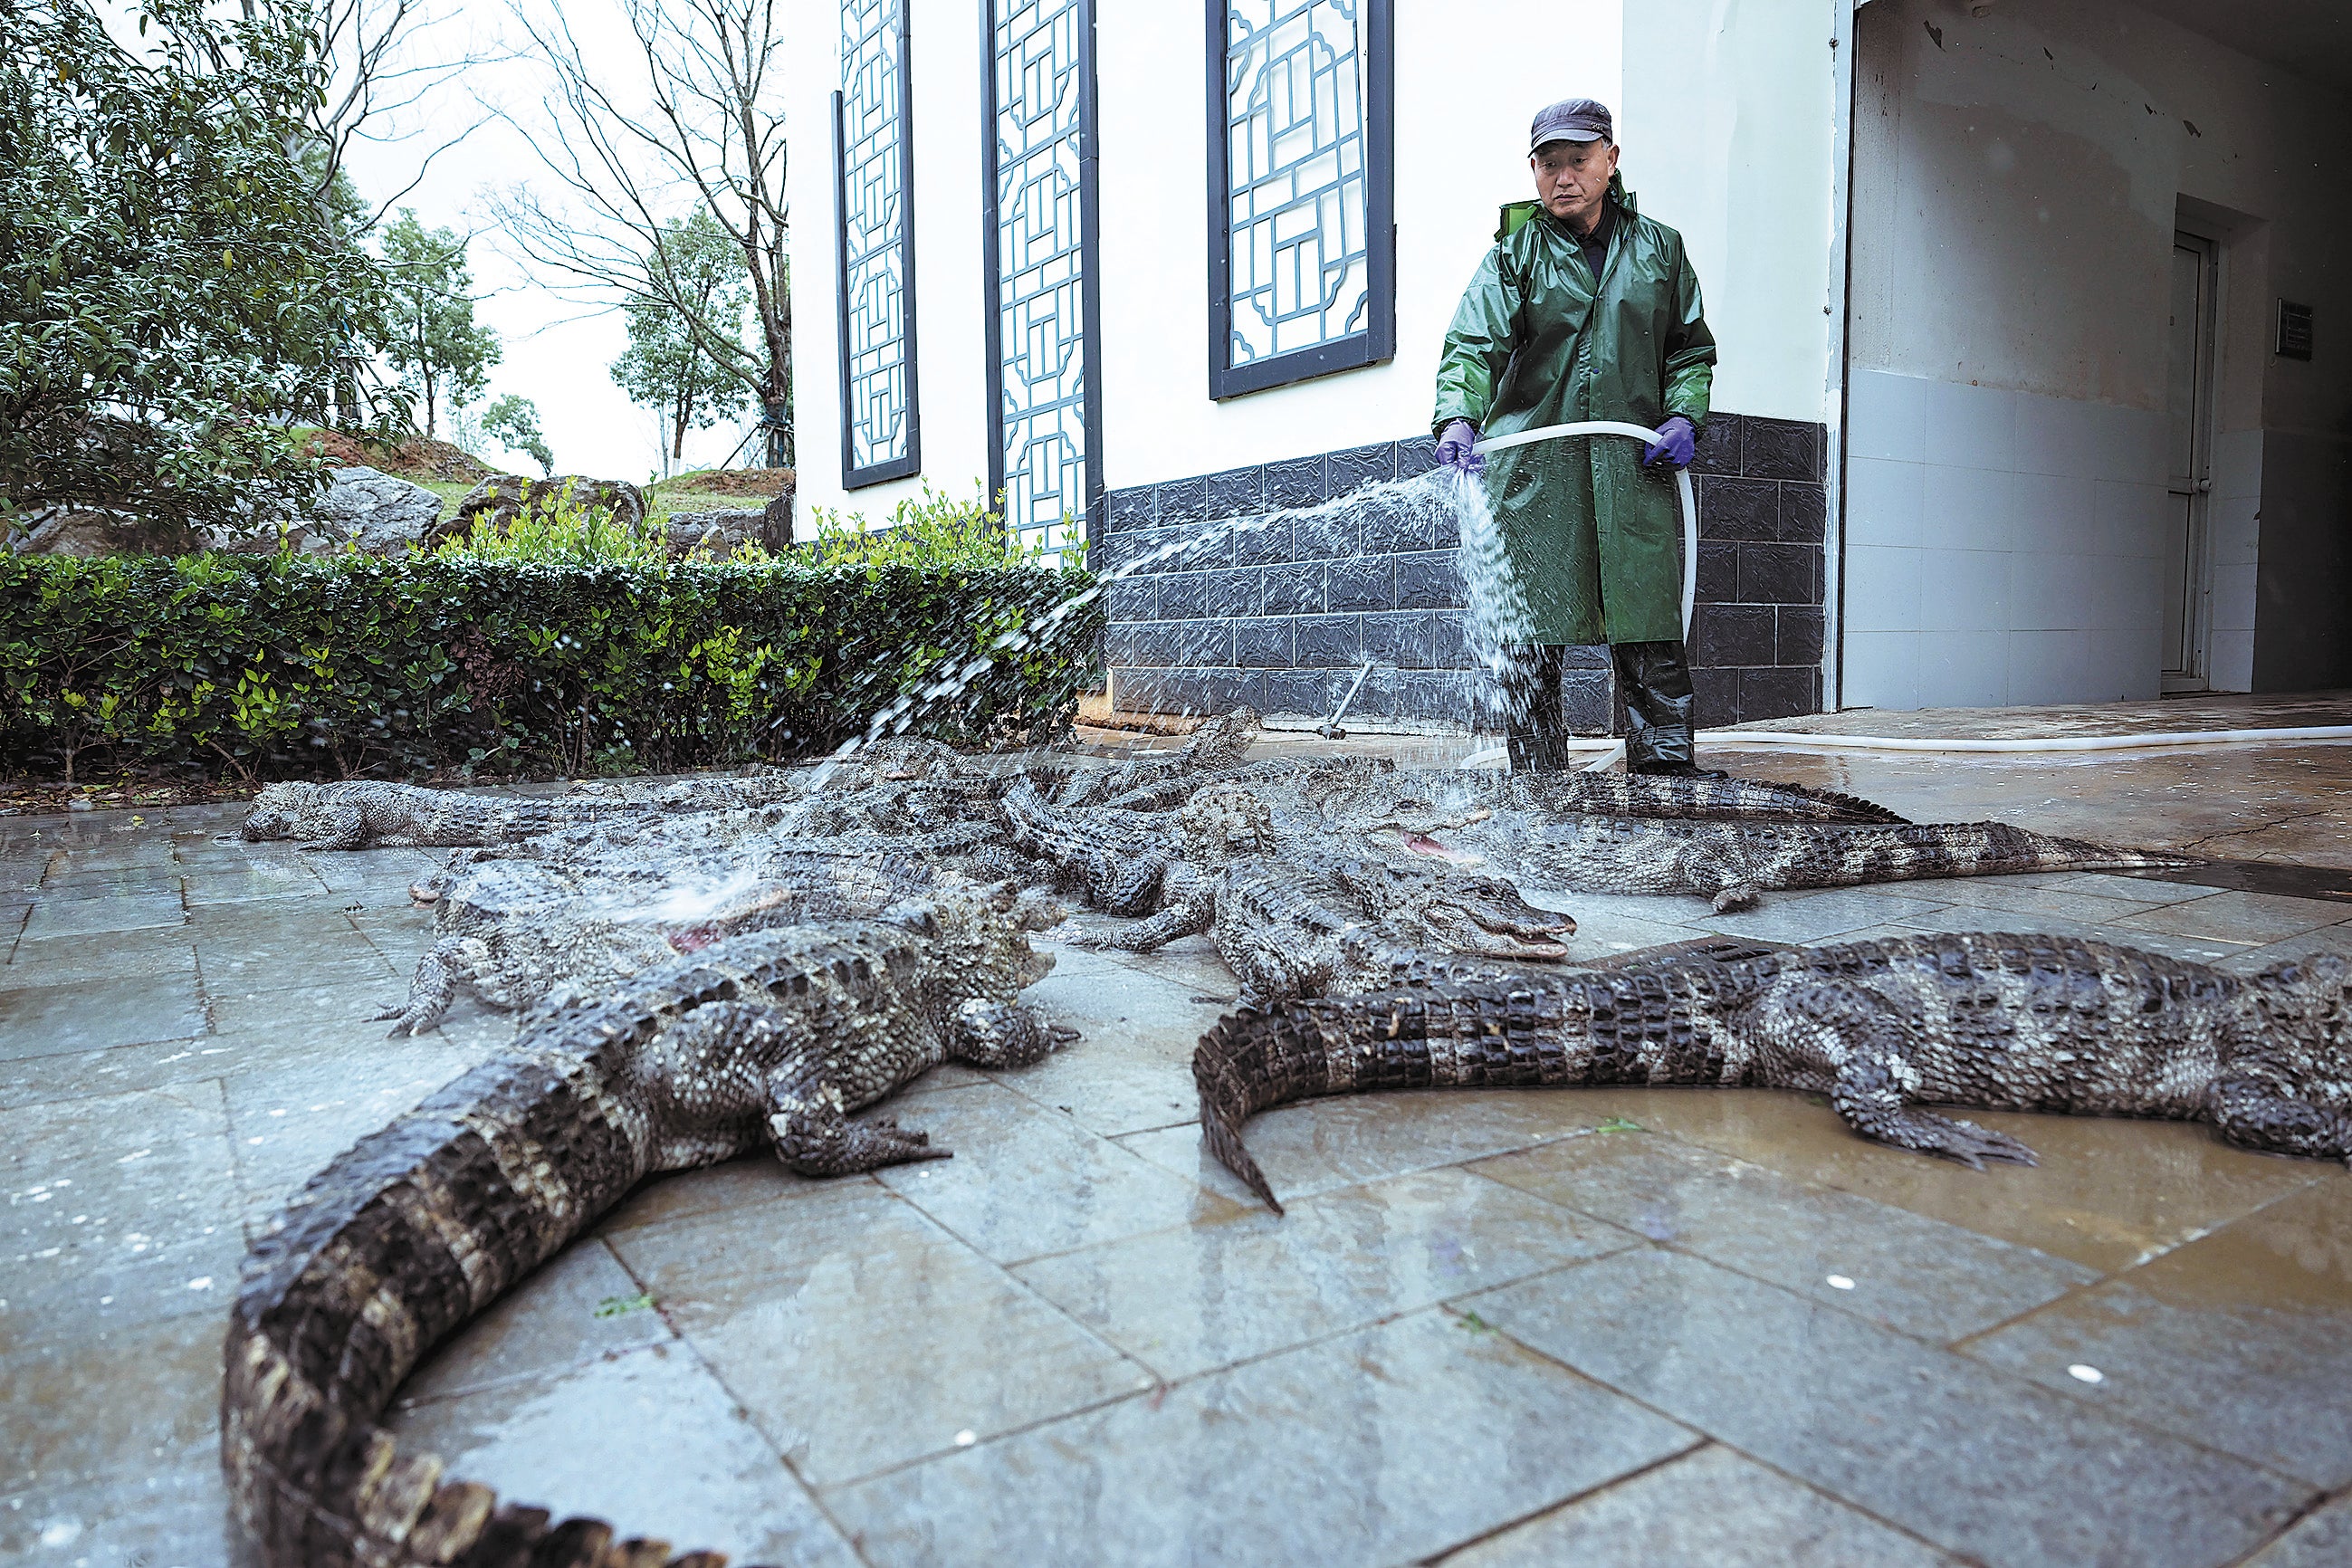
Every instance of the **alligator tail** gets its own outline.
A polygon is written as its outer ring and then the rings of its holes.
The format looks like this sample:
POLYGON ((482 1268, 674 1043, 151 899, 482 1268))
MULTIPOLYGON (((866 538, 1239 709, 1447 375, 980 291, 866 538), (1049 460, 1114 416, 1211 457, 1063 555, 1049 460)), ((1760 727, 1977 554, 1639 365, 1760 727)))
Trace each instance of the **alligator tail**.
MULTIPOLYGON (((316 1175, 252 1251, 225 1348, 221 1449, 233 1504, 270 1568, 395 1568, 430 1563, 658 1564, 669 1559, 662 1542, 621 1541, 604 1521, 583 1518, 551 1523, 546 1510, 499 1503, 490 1488, 446 1478, 437 1456, 404 1451, 375 1421, 403 1380, 428 1351, 586 1227, 644 1174, 649 1161, 600 1091, 603 1053, 625 1042, 616 1028, 603 1047, 509 1055, 463 1076, 387 1128, 363 1140, 316 1175)), ((722 1557, 679 1559, 714 1567, 722 1557)))
POLYGON ((1377 996, 1298 1000, 1262 1007, 1249 1006, 1221 1019, 1201 1040, 1192 1058, 1203 1140, 1216 1158, 1278 1215, 1285 1210, 1242 1140, 1241 1128, 1256 1112, 1308 1098, 1368 1090, 1429 1088, 1435 1082, 1423 1028, 1403 1026, 1408 1013, 1417 1024, 1423 1015, 1418 995, 1389 1001, 1377 996))

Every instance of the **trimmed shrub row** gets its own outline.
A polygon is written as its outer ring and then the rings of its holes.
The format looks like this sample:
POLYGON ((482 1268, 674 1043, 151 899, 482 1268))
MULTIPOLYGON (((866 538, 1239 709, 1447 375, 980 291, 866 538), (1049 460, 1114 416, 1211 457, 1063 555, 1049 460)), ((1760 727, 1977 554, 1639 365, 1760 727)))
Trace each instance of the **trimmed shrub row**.
POLYGON ((540 563, 454 556, 0 558, 0 742, 10 772, 85 777, 110 768, 252 778, 396 776, 450 770, 487 774, 665 771, 807 754, 860 731, 879 712, 904 712, 915 731, 966 742, 1066 728, 1091 676, 1104 612, 1080 572, 896 566, 818 569, 778 563, 540 563))

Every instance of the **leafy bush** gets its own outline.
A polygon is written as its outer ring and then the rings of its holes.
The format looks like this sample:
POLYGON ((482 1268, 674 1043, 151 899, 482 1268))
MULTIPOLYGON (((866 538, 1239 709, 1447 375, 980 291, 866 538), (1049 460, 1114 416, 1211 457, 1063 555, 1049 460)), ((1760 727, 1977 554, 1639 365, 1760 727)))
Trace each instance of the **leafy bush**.
POLYGON ((572 480, 567 479, 551 495, 542 491, 532 495, 520 514, 502 530, 478 526, 464 536, 443 539, 436 552, 442 557, 581 564, 606 562, 657 566, 668 558, 662 524, 667 513, 650 509, 645 522, 632 528, 609 510, 585 507, 574 499, 572 480))
POLYGON ((490 774, 664 770, 806 754, 856 733, 885 710, 902 710, 917 731, 965 742, 1067 726, 1087 676, 1103 612, 1083 574, 1024 569, 815 568, 781 563, 558 563, 420 553, 407 557, 0 557, 0 756, 11 771, 89 775, 93 764, 243 777, 398 775, 447 768, 490 774))
POLYGON ((1050 552, 1040 538, 1024 542, 1014 540, 999 511, 992 509, 983 495, 965 502, 933 490, 927 480, 921 498, 900 500, 886 526, 871 530, 861 513, 845 519, 831 509, 818 508, 812 512, 818 528, 816 538, 797 552, 819 565, 892 565, 985 568, 1042 564, 1055 556, 1074 566, 1084 563, 1084 542, 1074 539, 1050 552))

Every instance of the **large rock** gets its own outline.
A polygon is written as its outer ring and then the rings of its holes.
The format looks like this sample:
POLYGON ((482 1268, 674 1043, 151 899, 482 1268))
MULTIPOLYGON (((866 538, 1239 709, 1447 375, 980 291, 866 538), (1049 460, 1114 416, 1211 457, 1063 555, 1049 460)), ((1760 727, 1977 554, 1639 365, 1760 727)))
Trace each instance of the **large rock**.
POLYGON ((8 539, 9 547, 16 554, 84 557, 111 554, 184 553, 201 547, 204 542, 189 528, 143 520, 131 513, 101 509, 56 507, 32 513, 8 539))
POLYGON ((606 514, 632 530, 642 524, 647 512, 643 490, 628 482, 565 476, 537 479, 500 474, 484 481, 460 500, 452 514, 427 531, 426 548, 438 544, 443 538, 467 538, 479 527, 502 531, 529 507, 551 506, 569 485, 571 501, 587 512, 606 514))
POLYGON ((762 509, 730 509, 671 514, 667 521, 666 543, 673 560, 698 552, 722 558, 745 542, 757 542, 772 553, 782 553, 792 544, 792 503, 790 495, 780 496, 762 509))
POLYGON ((310 554, 352 547, 366 554, 397 554, 425 541, 438 518, 442 498, 428 489, 371 468, 355 466, 331 469, 332 486, 314 505, 312 518, 299 531, 295 548, 310 554))

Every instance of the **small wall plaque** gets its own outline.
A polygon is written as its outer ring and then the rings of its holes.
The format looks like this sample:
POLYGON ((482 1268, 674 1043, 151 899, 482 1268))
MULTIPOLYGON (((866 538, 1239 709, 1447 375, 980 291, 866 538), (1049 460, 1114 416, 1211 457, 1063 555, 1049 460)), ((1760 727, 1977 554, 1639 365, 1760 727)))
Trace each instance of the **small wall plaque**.
POLYGON ((2306 361, 2313 359, 2314 328, 2314 314, 2312 306, 2281 300, 2279 303, 2275 353, 2280 357, 2306 361))

